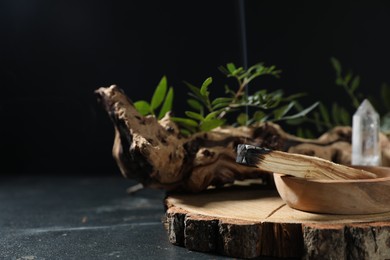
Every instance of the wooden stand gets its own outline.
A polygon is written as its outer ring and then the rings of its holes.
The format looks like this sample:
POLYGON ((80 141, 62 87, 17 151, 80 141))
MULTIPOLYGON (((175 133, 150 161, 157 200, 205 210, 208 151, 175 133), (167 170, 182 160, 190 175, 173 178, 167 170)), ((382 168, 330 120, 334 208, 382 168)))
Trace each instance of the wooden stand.
POLYGON ((303 258, 308 259, 390 259, 390 213, 366 215, 334 215, 316 214, 295 210, 286 205, 274 189, 258 185, 242 187, 233 186, 228 188, 208 190, 198 194, 170 194, 166 199, 166 226, 170 242, 176 245, 183 246, 191 250, 220 254, 233 257, 244 258, 252 258, 262 256, 303 258))

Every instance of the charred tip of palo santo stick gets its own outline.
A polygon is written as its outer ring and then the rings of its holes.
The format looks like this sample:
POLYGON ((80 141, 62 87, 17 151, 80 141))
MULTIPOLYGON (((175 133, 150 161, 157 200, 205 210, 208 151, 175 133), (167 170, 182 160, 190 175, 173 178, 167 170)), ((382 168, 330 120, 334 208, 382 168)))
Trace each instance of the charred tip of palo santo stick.
POLYGON ((262 159, 262 155, 270 153, 272 150, 265 148, 252 145, 243 144, 239 144, 237 147, 237 153, 236 162, 242 164, 255 167, 260 163, 262 159))

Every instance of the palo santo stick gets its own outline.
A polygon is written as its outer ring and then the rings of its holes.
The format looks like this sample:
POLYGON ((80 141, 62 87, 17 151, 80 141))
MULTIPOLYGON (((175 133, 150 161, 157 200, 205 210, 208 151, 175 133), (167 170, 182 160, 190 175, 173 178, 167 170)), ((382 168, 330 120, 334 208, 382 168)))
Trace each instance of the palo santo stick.
POLYGON ((237 155, 236 162, 250 166, 254 166, 268 172, 284 174, 302 178, 311 179, 347 180, 356 179, 367 179, 376 178, 377 176, 373 173, 339 164, 334 163, 330 161, 321 158, 272 150, 251 145, 240 144, 237 148, 237 155))

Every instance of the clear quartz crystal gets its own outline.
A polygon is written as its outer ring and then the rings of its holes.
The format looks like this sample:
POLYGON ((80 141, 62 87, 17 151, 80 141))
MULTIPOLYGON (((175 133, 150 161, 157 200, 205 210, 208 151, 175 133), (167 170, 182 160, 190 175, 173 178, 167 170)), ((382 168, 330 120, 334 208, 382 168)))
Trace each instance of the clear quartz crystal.
POLYGON ((379 140, 379 131, 380 127, 379 116, 369 101, 366 98, 361 104, 353 116, 352 135, 352 165, 381 165, 381 152, 379 140))

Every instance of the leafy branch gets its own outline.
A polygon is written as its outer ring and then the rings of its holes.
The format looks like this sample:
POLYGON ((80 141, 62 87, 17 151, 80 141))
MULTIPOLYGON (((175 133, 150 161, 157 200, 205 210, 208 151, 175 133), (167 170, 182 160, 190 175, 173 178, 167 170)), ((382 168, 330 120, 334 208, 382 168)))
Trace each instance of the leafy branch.
POLYGON ((298 125, 296 135, 304 137, 314 137, 318 134, 314 134, 309 128, 303 128, 301 124, 305 122, 314 125, 317 133, 322 133, 336 126, 345 125, 343 126, 351 125, 352 114, 359 106, 362 100, 362 94, 357 91, 360 84, 360 75, 354 75, 350 69, 347 73, 343 73, 343 69, 340 62, 335 58, 331 56, 330 61, 336 73, 335 84, 343 89, 351 100, 351 106, 347 107, 339 105, 336 101, 330 104, 326 104, 322 101, 319 102, 318 109, 315 109, 310 115, 295 121, 290 121, 289 124, 298 125))
MULTIPOLYGON (((314 124, 318 133, 322 133, 336 126, 343 125, 351 125, 352 114, 360 104, 363 98, 362 93, 358 92, 360 84, 360 76, 353 74, 351 70, 344 72, 340 62, 333 56, 330 61, 336 73, 335 85, 341 87, 350 99, 351 105, 346 107, 333 102, 329 105, 322 102, 316 102, 305 109, 297 100, 306 94, 296 93, 286 97, 281 89, 272 91, 256 87, 254 80, 266 75, 276 78, 280 77, 281 71, 274 66, 266 66, 262 63, 255 64, 246 70, 231 63, 219 67, 219 69, 226 77, 235 79, 236 83, 235 88, 225 84, 225 95, 213 98, 210 89, 213 83, 213 77, 208 77, 198 86, 184 81, 189 90, 187 102, 189 109, 184 112, 185 117, 171 117, 179 125, 182 133, 187 136, 200 131, 209 131, 217 127, 227 125, 250 125, 262 122, 277 122, 284 121, 288 124, 296 127, 298 136, 309 137, 315 137, 310 127, 304 128, 304 123, 314 124), (251 94, 248 93, 249 86, 255 91, 251 94)), ((163 76, 156 88, 150 102, 141 100, 134 103, 137 110, 143 115, 153 115, 160 120, 168 111, 172 111, 174 92, 173 87, 168 87, 166 76, 163 76)), ((381 102, 376 101, 374 97, 368 97, 377 108, 382 109, 382 126, 390 132, 390 87, 386 84, 382 84, 380 94, 381 102)))
POLYGON ((180 118, 176 117, 172 119, 182 126, 182 132, 187 135, 200 131, 208 131, 220 126, 227 125, 227 114, 237 113, 236 121, 229 125, 248 125, 260 122, 290 120, 304 116, 316 107, 318 104, 316 103, 306 109, 299 109, 296 99, 304 95, 300 93, 285 97, 282 90, 277 90, 269 93, 266 89, 260 89, 251 95, 247 94, 245 90, 252 81, 257 78, 264 75, 270 75, 276 78, 280 76, 281 71, 274 66, 267 67, 261 63, 252 66, 246 70, 241 67, 237 67, 232 63, 228 63, 226 67, 222 66, 218 69, 229 78, 235 78, 237 83, 235 90, 225 84, 225 96, 217 97, 211 100, 209 88, 212 82, 211 76, 205 80, 200 87, 185 82, 190 91, 187 102, 193 111, 185 111, 185 115, 189 118, 180 118), (255 112, 250 116, 248 113, 248 107, 254 108, 255 112), (290 113, 295 110, 295 113, 290 113))
MULTIPOLYGON (((345 126, 351 125, 352 116, 365 97, 369 99, 374 106, 378 109, 378 112, 381 116, 382 131, 390 132, 390 114, 387 112, 390 111, 390 88, 387 84, 383 83, 380 89, 380 100, 372 96, 364 95, 359 91, 360 83, 361 83, 359 75, 354 75, 351 70, 343 74, 343 69, 339 60, 331 56, 330 62, 336 73, 335 85, 342 88, 350 99, 350 106, 341 106, 336 101, 326 105, 323 101, 319 103, 318 110, 313 111, 310 116, 305 118, 305 122, 313 123, 316 127, 317 132, 322 133, 336 126, 344 125, 345 126)), ((309 129, 298 128, 299 135, 307 137, 308 136, 313 136, 309 129)))
POLYGON ((190 91, 189 94, 190 98, 187 100, 187 104, 194 110, 190 111, 184 111, 187 118, 173 117, 172 120, 182 126, 181 130, 183 134, 188 135, 200 131, 208 131, 213 129, 224 124, 225 120, 221 118, 218 118, 220 111, 215 108, 215 100, 211 101, 210 98, 210 94, 209 87, 213 80, 210 76, 204 81, 200 87, 197 87, 187 82, 185 82, 190 91))
POLYGON ((344 75, 342 75, 342 68, 340 63, 336 58, 332 57, 330 58, 331 62, 336 73, 336 78, 335 82, 337 86, 341 86, 346 92, 350 98, 353 106, 356 110, 359 107, 360 103, 360 101, 357 95, 356 91, 360 84, 360 76, 358 75, 354 76, 352 72, 353 71, 350 71, 344 75))
POLYGON ((271 75, 277 78, 280 76, 281 70, 276 70, 276 66, 267 67, 262 64, 264 63, 259 63, 250 67, 248 70, 245 70, 241 67, 237 68, 233 63, 227 63, 226 67, 220 66, 218 69, 228 77, 232 77, 236 79, 238 84, 238 89, 234 96, 235 101, 242 96, 246 86, 254 79, 263 75, 271 75))
POLYGON ((152 97, 150 103, 144 100, 141 100, 134 103, 135 108, 140 114, 145 116, 150 114, 156 116, 156 109, 160 107, 160 109, 157 118, 160 119, 168 112, 172 110, 173 99, 174 97, 174 92, 173 87, 168 88, 167 80, 166 76, 163 76, 156 88, 152 97))
MULTIPOLYGON (((191 109, 184 112, 186 117, 172 117, 172 120, 179 125, 183 134, 188 135, 201 131, 209 131, 217 127, 229 124, 234 126, 239 125, 248 125, 260 122, 270 121, 275 122, 285 120, 292 120, 306 116, 311 111, 318 105, 318 101, 304 110, 296 100, 304 95, 302 92, 285 97, 282 90, 278 90, 269 92, 265 89, 258 89, 253 94, 249 95, 246 90, 251 82, 251 88, 254 88, 253 80, 261 76, 268 75, 279 79, 281 71, 274 66, 266 66, 262 63, 255 64, 246 70, 241 67, 237 67, 232 63, 228 63, 225 67, 220 65, 219 70, 228 78, 235 78, 237 83, 235 89, 225 84, 225 95, 213 98, 211 96, 210 87, 213 82, 212 76, 205 79, 199 87, 184 81, 189 90, 187 103, 191 109), (236 113, 236 120, 233 122, 228 122, 228 115, 236 113), (256 111, 250 114, 246 113, 249 107, 256 111)), ((143 100, 135 102, 136 109, 143 115, 153 115, 160 119, 164 114, 172 109, 173 97, 173 89, 171 86, 168 91, 166 76, 164 76, 159 83, 154 93, 150 102, 143 100), (161 106, 158 116, 156 110, 161 106)))
POLYGON ((260 89, 251 95, 247 95, 244 91, 252 80, 264 75, 269 75, 279 79, 281 71, 277 70, 275 66, 266 67, 261 63, 255 65, 246 70, 241 67, 237 69, 231 62, 225 67, 221 66, 219 69, 228 77, 232 77, 235 78, 238 84, 238 89, 235 93, 227 86, 225 86, 226 92, 231 94, 232 101, 230 105, 225 108, 224 112, 228 112, 232 108, 236 108, 245 109, 249 107, 254 108, 255 111, 250 118, 247 111, 239 114, 236 121, 241 125, 248 125, 260 122, 271 121, 273 122, 285 120, 291 120, 297 118, 303 117, 317 106, 319 104, 316 103, 306 109, 301 109, 296 100, 297 99, 305 95, 304 93, 298 93, 285 97, 282 90, 278 90, 268 93, 267 89, 260 89))

